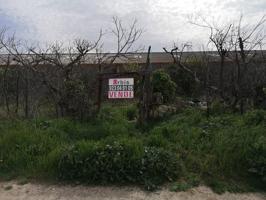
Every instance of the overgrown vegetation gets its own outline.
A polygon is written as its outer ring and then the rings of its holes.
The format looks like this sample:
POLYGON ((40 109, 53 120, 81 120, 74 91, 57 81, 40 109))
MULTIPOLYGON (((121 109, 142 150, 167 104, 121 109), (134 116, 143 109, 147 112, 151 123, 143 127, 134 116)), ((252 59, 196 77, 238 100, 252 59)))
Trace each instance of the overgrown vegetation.
POLYGON ((171 191, 183 191, 202 184, 207 184, 219 193, 226 191, 236 192, 261 189, 265 191, 266 183, 266 91, 265 51, 256 51, 263 48, 265 36, 261 29, 266 22, 266 16, 262 17, 253 27, 242 24, 242 17, 236 22, 221 26, 217 26, 198 16, 199 21, 191 19, 191 23, 210 30, 209 40, 206 51, 193 52, 191 43, 176 44, 169 50, 162 48, 172 59, 171 63, 163 58, 160 62, 151 55, 151 45, 147 54, 134 54, 143 49, 135 46, 143 31, 135 20, 127 26, 117 17, 113 18, 112 26, 99 34, 98 38, 93 42, 86 39, 79 39, 68 45, 58 42, 43 47, 21 40, 0 27, 0 91, 0 119, 5 119, 0 122, 0 178, 22 177, 24 181, 28 178, 54 180, 87 184, 136 184, 152 190, 165 183, 171 182, 171 191), (108 87, 108 78, 116 77, 135 78, 134 99, 121 106, 117 99, 106 102, 108 87), (108 42, 113 37, 116 51, 110 54, 104 47, 104 35, 110 35, 108 42), (142 66, 142 59, 146 58, 146 65, 142 66), (211 52, 213 46, 217 50, 211 52))
POLYGON ((125 107, 117 107, 105 106, 96 119, 87 123, 76 122, 66 119, 45 120, 5 121, 0 121, 0 177, 5 178, 20 176, 34 178, 67 181, 77 181, 90 184, 106 184, 110 183, 121 184, 128 184, 132 183, 142 185, 151 190, 166 182, 175 182, 171 189, 176 191, 188 189, 199 184, 209 184, 216 192, 233 191, 243 191, 259 189, 266 189, 265 169, 266 163, 266 137, 265 133, 266 127, 266 112, 261 110, 249 112, 242 116, 237 114, 227 113, 212 116, 207 120, 205 113, 196 109, 188 109, 179 114, 172 116, 169 120, 151 125, 143 132, 136 128, 136 122, 132 121, 133 105, 129 113, 125 107))

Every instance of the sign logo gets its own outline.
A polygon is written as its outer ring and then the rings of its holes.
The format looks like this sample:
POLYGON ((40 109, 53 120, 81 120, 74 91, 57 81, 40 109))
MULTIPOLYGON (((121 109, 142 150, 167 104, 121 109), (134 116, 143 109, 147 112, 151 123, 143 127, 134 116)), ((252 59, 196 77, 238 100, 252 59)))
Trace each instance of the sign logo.
POLYGON ((109 83, 108 98, 111 99, 129 99, 134 98, 134 79, 132 78, 117 78, 115 79, 109 79, 109 83))

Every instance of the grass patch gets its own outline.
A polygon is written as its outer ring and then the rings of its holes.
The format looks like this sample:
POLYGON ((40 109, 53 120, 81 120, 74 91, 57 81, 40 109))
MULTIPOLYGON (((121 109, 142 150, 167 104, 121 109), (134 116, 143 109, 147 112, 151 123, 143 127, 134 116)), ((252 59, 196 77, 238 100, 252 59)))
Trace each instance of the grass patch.
POLYGON ((136 115, 134 106, 115 108, 106 105, 102 110, 98 117, 89 122, 82 123, 65 119, 59 119, 51 120, 39 119, 32 121, 0 121, 0 175, 1 179, 8 177, 29 177, 39 179, 59 180, 95 184, 106 184, 110 183, 143 185, 150 190, 165 182, 173 182, 172 191, 182 191, 196 186, 200 183, 204 183, 212 187, 214 191, 220 193, 226 191, 238 191, 265 190, 266 184, 265 172, 266 168, 266 137, 265 133, 266 127, 265 111, 253 111, 241 116, 237 114, 224 113, 206 118, 204 112, 194 109, 188 109, 163 121, 154 122, 145 129, 138 129, 134 120, 136 115))

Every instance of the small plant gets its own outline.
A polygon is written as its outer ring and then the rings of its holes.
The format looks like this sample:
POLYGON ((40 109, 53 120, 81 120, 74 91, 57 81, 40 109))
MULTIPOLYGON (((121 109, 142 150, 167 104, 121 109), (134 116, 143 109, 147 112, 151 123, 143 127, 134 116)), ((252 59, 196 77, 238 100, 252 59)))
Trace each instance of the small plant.
POLYGON ((132 106, 130 106, 127 110, 126 112, 127 118, 129 121, 135 120, 137 117, 137 111, 138 111, 136 107, 132 106))
POLYGON ((175 98, 176 85, 175 82, 172 81, 171 78, 168 73, 167 73, 163 70, 158 70, 153 73, 152 78, 153 92, 156 93, 161 93, 163 97, 163 102, 166 103, 173 101, 175 98))

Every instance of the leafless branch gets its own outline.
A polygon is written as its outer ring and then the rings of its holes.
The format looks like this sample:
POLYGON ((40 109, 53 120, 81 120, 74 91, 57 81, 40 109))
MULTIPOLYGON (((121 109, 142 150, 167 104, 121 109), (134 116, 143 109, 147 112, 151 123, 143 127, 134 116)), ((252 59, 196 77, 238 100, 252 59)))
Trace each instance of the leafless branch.
POLYGON ((194 72, 185 65, 182 61, 183 53, 185 49, 191 46, 189 43, 185 43, 184 45, 183 43, 180 49, 175 43, 174 47, 170 51, 165 48, 162 49, 167 53, 170 54, 175 64, 179 66, 182 69, 188 73, 193 77, 194 77, 195 81, 199 83, 200 81, 197 76, 196 73, 197 72, 194 72))

